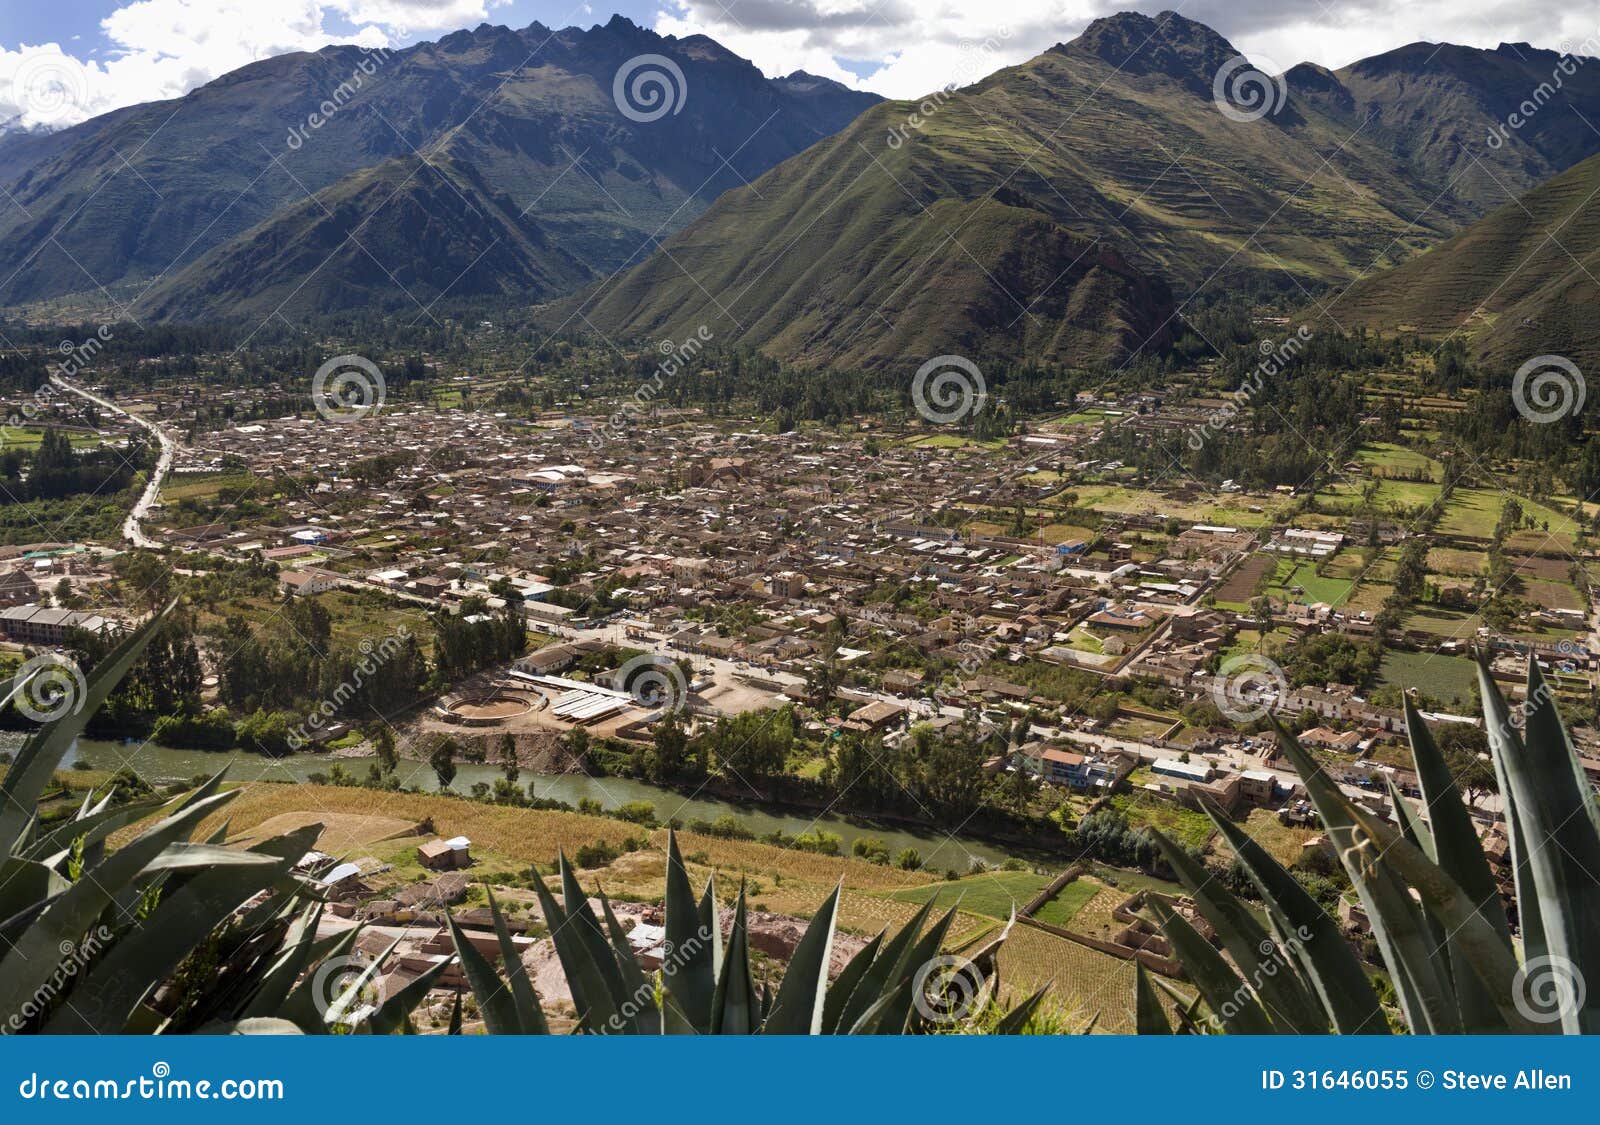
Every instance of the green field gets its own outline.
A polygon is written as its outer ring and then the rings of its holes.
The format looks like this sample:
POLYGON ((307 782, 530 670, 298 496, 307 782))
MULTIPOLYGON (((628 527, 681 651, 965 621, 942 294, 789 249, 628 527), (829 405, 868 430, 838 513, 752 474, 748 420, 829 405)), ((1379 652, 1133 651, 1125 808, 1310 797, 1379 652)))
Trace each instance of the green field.
POLYGON ((1067 884, 1034 913, 1033 917, 1040 922, 1067 928, 1076 916, 1102 889, 1099 884, 1080 879, 1067 884))
POLYGON ((1319 576, 1317 564, 1304 562, 1286 558, 1279 560, 1274 578, 1266 590, 1269 595, 1280 599, 1308 604, 1323 603, 1336 607, 1342 605, 1350 596, 1356 582, 1350 579, 1319 576))
POLYGON ((1476 667, 1472 660, 1462 657, 1433 653, 1420 653, 1391 650, 1384 654, 1380 674, 1384 682, 1399 688, 1414 688, 1443 701, 1459 700, 1462 707, 1470 705, 1476 683, 1476 667))
POLYGON ((993 871, 956 880, 910 888, 891 893, 889 897, 899 901, 919 904, 934 901, 939 909, 947 909, 958 904, 961 910, 1004 920, 1014 911, 1018 912, 1050 883, 1050 877, 1028 872, 993 871))

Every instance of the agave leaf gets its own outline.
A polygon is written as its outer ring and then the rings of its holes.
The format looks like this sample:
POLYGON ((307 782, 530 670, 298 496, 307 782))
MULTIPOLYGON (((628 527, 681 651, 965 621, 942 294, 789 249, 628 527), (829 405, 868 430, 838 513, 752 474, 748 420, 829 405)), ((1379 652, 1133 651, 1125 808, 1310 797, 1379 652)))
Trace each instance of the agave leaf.
POLYGON ((1492 926, 1479 913, 1464 891, 1389 825, 1357 809, 1361 828, 1380 846, 1384 859, 1408 885, 1413 886, 1431 914, 1449 931, 1464 960, 1486 987, 1511 1031, 1527 1033, 1554 1029, 1532 1023, 1520 1013, 1515 1002, 1517 967, 1514 955, 1503 946, 1492 926))
MULTIPOLYGON (((494 898, 492 891, 488 891, 488 901, 502 961, 516 1006, 519 1025, 523 1034, 549 1035, 549 1028, 537 995, 527 974, 526 967, 517 951, 502 912, 494 898)), ((609 919, 610 911, 608 904, 607 913, 609 919)))
POLYGON ((458 991, 455 996, 451 1015, 446 1034, 453 1036, 458 1036, 462 1034, 463 1023, 462 1000, 461 995, 458 991))
POLYGON ((564 907, 567 919, 566 930, 582 943, 608 992, 609 1008, 629 1023, 627 1012, 631 1010, 629 989, 625 981, 615 952, 564 854, 558 854, 558 864, 564 892, 564 907))
POLYGON ((49 901, 72 885, 51 867, 36 861, 13 856, 0 859, 0 924, 8 928, 12 919, 48 905, 49 901))
POLYGON ((0 1013, 14 1013, 51 976, 59 962, 62 943, 76 943, 118 892, 158 865, 163 851, 188 834, 205 815, 229 801, 236 793, 220 794, 158 822, 93 869, 93 877, 80 879, 53 901, 15 940, 5 957, 0 960, 0 1013))
POLYGON ((449 958, 439 961, 385 999, 366 1020, 367 1029, 373 1034, 384 1035, 397 1033, 410 1034, 415 1032, 410 1023, 410 1015, 424 999, 450 964, 449 958))
POLYGON ((1478 663, 1478 677, 1487 737, 1496 774, 1512 864, 1523 954, 1527 960, 1544 959, 1549 954, 1540 907, 1538 888, 1533 875, 1530 859, 1531 850, 1523 823, 1525 813, 1519 811, 1513 792, 1509 772, 1509 762, 1522 757, 1520 737, 1512 725, 1505 700, 1482 658, 1478 663))
POLYGON ((1334 921, 1286 869, 1210 802, 1202 799, 1201 806, 1218 828, 1260 892, 1279 931, 1280 943, 1294 954, 1337 1032, 1344 1034, 1387 1034, 1391 1030, 1368 976, 1334 921))
POLYGON ((720 914, 715 895, 715 875, 708 875, 698 906, 698 915, 699 925, 698 936, 709 941, 713 976, 720 975, 723 954, 722 933, 720 925, 720 914))
POLYGON ((286 872, 291 861, 272 863, 217 861, 173 894, 164 897, 151 917, 125 935, 77 981, 43 1030, 47 1033, 114 1034, 121 1031, 146 993, 161 981, 237 907, 286 872))
MULTIPOLYGON (((594 1034, 606 1032, 623 1033, 637 1030, 636 1026, 618 1013, 613 998, 614 994, 600 966, 596 964, 589 944, 585 942, 579 931, 581 924, 556 903, 536 871, 533 881, 559 959, 571 990, 581 1029, 594 1034)), ((611 964, 612 973, 617 971, 609 946, 602 945, 603 954, 611 964)))
MULTIPOLYGON (((315 989, 317 973, 314 969, 308 977, 293 988, 272 1014, 292 1022, 304 1032, 310 1034, 326 1034, 327 1028, 315 989)), ((348 957, 359 935, 359 926, 337 933, 331 942, 319 943, 322 947, 313 963, 319 968, 332 959, 348 957)), ((259 1013, 260 1009, 254 1002, 250 1006, 251 1011, 259 1013)))
POLYGON ((1326 1034, 1329 1023, 1315 997, 1299 976, 1290 957, 1230 891, 1208 873, 1190 855, 1153 827, 1150 834, 1205 918, 1216 931, 1233 962, 1252 984, 1257 999, 1277 1027, 1285 1033, 1326 1034))
POLYGON ((446 917, 453 944, 465 975, 478 1004, 479 1012, 489 1033, 507 1035, 523 1033, 522 1022, 515 998, 511 990, 505 986, 491 963, 464 934, 450 913, 446 912, 446 917))
POLYGON ((623 1012, 634 1012, 633 1019, 640 1034, 660 1034, 661 1028, 660 1014, 655 1005, 655 982, 646 976, 639 966, 635 955, 608 899, 602 891, 600 895, 604 920, 609 934, 610 944, 628 996, 623 1012))
POLYGON ((1452 774, 1431 733, 1408 697, 1404 702, 1409 738, 1433 840, 1432 857, 1479 905, 1479 910, 1511 947, 1510 930, 1497 885, 1465 803, 1452 774))
POLYGON ((1135 1019, 1136 1035, 1172 1034, 1171 1025, 1149 979, 1142 961, 1135 959, 1135 1019))
POLYGON ((286 933, 281 953, 277 960, 265 973, 244 1010, 244 1016, 264 1016, 269 1012, 276 1013, 287 998, 312 955, 317 942, 316 934, 323 910, 323 903, 313 902, 307 906, 286 933))
MULTIPOLYGON (((1595 873, 1600 871, 1600 817, 1592 790, 1584 776, 1536 659, 1528 660, 1526 719, 1522 738, 1490 739, 1507 755, 1506 772, 1511 786, 1507 805, 1515 804, 1529 847, 1528 861, 1540 907, 1540 919, 1549 957, 1578 975, 1578 979, 1595 979, 1600 972, 1600 887, 1595 873)), ((1588 989, 1579 1005, 1563 1005, 1560 1028, 1568 1034, 1600 1034, 1600 989, 1588 989)))
MULTIPOLYGON (((1447 978, 1456 997, 1458 1013, 1463 1030, 1469 1034, 1505 1033, 1507 1028, 1486 988, 1465 959, 1466 955, 1454 933, 1446 931, 1432 912, 1427 912, 1427 920, 1430 936, 1436 947, 1444 948, 1448 955, 1445 961, 1447 978)), ((1438 863, 1437 843, 1392 779, 1387 779, 1388 789, 1404 838, 1433 862, 1438 863)), ((1481 854, 1481 848, 1474 839, 1470 847, 1481 854)))
MULTIPOLYGON (((717 978, 716 951, 713 941, 720 943, 720 928, 714 921, 709 925, 696 901, 674 832, 669 830, 665 902, 665 939, 671 955, 661 968, 662 986, 671 1001, 666 1008, 664 1024, 669 1033, 709 1033, 717 978)), ((715 911, 714 898, 710 902, 711 912, 715 911)))
POLYGON ((1046 985, 1021 1002, 998 1021, 994 1029, 994 1035, 1016 1035, 1021 1034, 1047 994, 1049 986, 1046 985))
POLYGON ((771 1012, 762 1028, 764 1033, 820 1035, 833 939, 842 887, 842 880, 830 894, 811 921, 796 948, 779 987, 771 1012))
POLYGON ((745 886, 741 883, 731 929, 713 1002, 711 1030, 713 1034, 752 1034, 760 1029, 760 1000, 756 992, 749 964, 745 886))
MULTIPOLYGON (((874 1005, 870 1015, 862 1018, 852 1029, 852 1034, 902 1034, 912 1023, 919 988, 926 989, 931 982, 938 983, 933 974, 940 969, 935 961, 956 914, 956 908, 952 907, 911 946, 906 958, 907 972, 885 992, 882 1003, 874 1005)), ((981 978, 986 975, 969 959, 958 968, 952 966, 951 971, 968 973, 970 978, 981 978)), ((974 980, 974 995, 979 984, 974 980)))
POLYGON ((1317 763, 1280 725, 1274 723, 1280 749, 1294 766, 1358 894, 1393 977, 1395 988, 1410 1027, 1417 1033, 1460 1033, 1459 1013, 1448 983, 1444 949, 1431 938, 1425 913, 1412 898, 1409 889, 1394 874, 1393 866, 1382 862, 1371 836, 1359 827, 1354 806, 1317 763))
POLYGON ((885 928, 852 957, 828 990, 825 1000, 823 1026, 826 1033, 837 1033, 841 1030, 840 1019, 850 995, 869 969, 881 948, 887 933, 885 928))
POLYGON ((172 803, 162 797, 129 803, 118 807, 81 810, 78 816, 38 836, 17 854, 40 861, 57 868, 72 851, 78 839, 84 839, 86 847, 99 842, 112 833, 172 803))
POLYGON ((200 785, 181 797, 180 808, 186 807, 196 802, 206 799, 219 791, 229 768, 225 765, 213 775, 200 785))
POLYGON ((842 1033, 854 1029, 885 993, 897 984, 907 979, 913 967, 910 961, 915 940, 934 908, 934 900, 931 896, 929 901, 890 939, 856 984, 842 1010, 835 1030, 842 1033))
POLYGON ((363 994, 380 973, 383 963, 393 954, 401 939, 396 937, 380 955, 365 964, 340 994, 332 1000, 324 1014, 324 1023, 329 1026, 363 1023, 369 1013, 362 1013, 359 1007, 363 994))
MULTIPOLYGON (((38 798, 71 745, 147 646, 177 602, 173 600, 122 641, 86 676, 84 696, 65 715, 38 728, 27 740, 0 784, 0 854, 13 851, 33 817, 38 798)), ((10 699, 26 685, 13 683, 10 699)))
POLYGON ((1171 909, 1159 895, 1150 895, 1147 901, 1177 955, 1196 985, 1217 1022, 1231 1034, 1271 1034, 1274 1029, 1270 1018, 1257 1001, 1251 990, 1222 957, 1193 927, 1186 919, 1171 909))

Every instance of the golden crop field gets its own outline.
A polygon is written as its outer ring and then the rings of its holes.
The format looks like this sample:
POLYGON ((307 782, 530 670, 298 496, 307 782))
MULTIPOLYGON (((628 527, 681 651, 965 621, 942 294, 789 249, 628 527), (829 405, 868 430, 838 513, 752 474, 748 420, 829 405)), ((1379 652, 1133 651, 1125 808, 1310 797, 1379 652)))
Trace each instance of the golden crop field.
POLYGON ((1096 1031, 1124 1034, 1133 1032, 1134 963, 1023 924, 1015 927, 999 956, 1001 999, 1007 1003, 1017 1002, 1045 984, 1051 985, 1049 998, 1062 1012, 1084 1022, 1097 1013, 1096 1031))

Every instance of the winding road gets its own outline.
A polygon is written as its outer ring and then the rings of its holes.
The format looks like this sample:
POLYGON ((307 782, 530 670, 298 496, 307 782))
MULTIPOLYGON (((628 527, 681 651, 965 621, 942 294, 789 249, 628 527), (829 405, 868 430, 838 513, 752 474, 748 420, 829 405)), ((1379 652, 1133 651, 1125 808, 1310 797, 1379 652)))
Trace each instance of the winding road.
POLYGON ((120 415, 149 431, 156 437, 161 450, 156 466, 144 491, 129 513, 122 528, 123 537, 135 546, 152 549, 161 549, 163 545, 143 534, 141 523, 157 500, 162 485, 172 466, 177 447, 177 442, 155 423, 130 413, 109 400, 74 383, 53 371, 49 377, 52 383, 62 390, 86 400, 116 415, 120 415))

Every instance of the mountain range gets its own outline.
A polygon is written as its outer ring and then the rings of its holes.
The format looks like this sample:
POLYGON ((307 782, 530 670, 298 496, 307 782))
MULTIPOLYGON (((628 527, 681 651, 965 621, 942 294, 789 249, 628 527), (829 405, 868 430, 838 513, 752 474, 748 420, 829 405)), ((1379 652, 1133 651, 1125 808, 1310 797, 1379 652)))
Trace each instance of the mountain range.
POLYGON ((1600 308, 1600 253, 1600 156, 1589 158, 1498 209, 1453 238, 1394 269, 1357 282, 1307 314, 1343 328, 1403 329, 1433 337, 1460 334, 1479 358, 1506 372, 1543 353, 1565 356, 1589 371, 1600 367, 1600 341, 1595 334, 1596 310, 1600 308))
POLYGON ((1509 44, 1494 51, 1412 46, 1335 71, 1296 66, 1266 96, 1267 114, 1219 111, 1215 78, 1239 53, 1217 32, 1170 12, 1154 17, 1126 13, 1094 22, 1080 37, 939 101, 877 104, 840 133, 726 196, 640 266, 583 297, 582 314, 591 324, 622 336, 678 336, 704 321, 800 363, 877 367, 953 350, 1066 363, 1110 358, 1165 341, 1176 325, 1174 296, 1268 288, 1307 297, 1408 259, 1571 162, 1600 149, 1600 137, 1578 117, 1600 112, 1600 66, 1565 90, 1584 110, 1555 106, 1491 150, 1485 139, 1560 57, 1509 44))
POLYGON ((1028 62, 914 102, 886 101, 801 72, 776 80, 706 37, 663 38, 620 17, 590 29, 480 27, 392 53, 341 47, 259 61, 171 102, 131 107, 56 133, 0 135, 0 307, 46 313, 98 308, 157 321, 264 320, 368 308, 420 320, 446 302, 485 300, 535 307, 541 321, 629 338, 677 338, 704 326, 802 365, 878 368, 952 351, 1058 364, 1125 358, 1168 341, 1191 300, 1272 295, 1359 325, 1453 331, 1469 316, 1483 354, 1515 354, 1523 342, 1502 328, 1561 323, 1560 305, 1587 288, 1588 256, 1600 248, 1581 213, 1600 140, 1600 65, 1515 43, 1489 50, 1417 43, 1334 70, 1304 63, 1277 77, 1242 72, 1239 51, 1207 26, 1168 12, 1108 16, 1028 62), (645 55, 676 69, 657 114, 627 113, 616 84, 645 55), (1543 223, 1565 223, 1559 255, 1535 247, 1543 223))
POLYGON ((173 101, 132 107, 47 136, 10 135, 0 146, 0 307, 89 295, 140 317, 175 320, 300 316, 363 305, 417 310, 448 289, 452 296, 515 292, 531 303, 613 271, 689 221, 715 198, 842 127, 879 98, 801 73, 775 80, 706 37, 664 38, 619 17, 588 30, 483 26, 392 53, 345 47, 275 57, 240 69, 173 101), (620 113, 612 85, 623 64, 642 55, 662 56, 680 69, 674 112, 644 123, 620 113))

